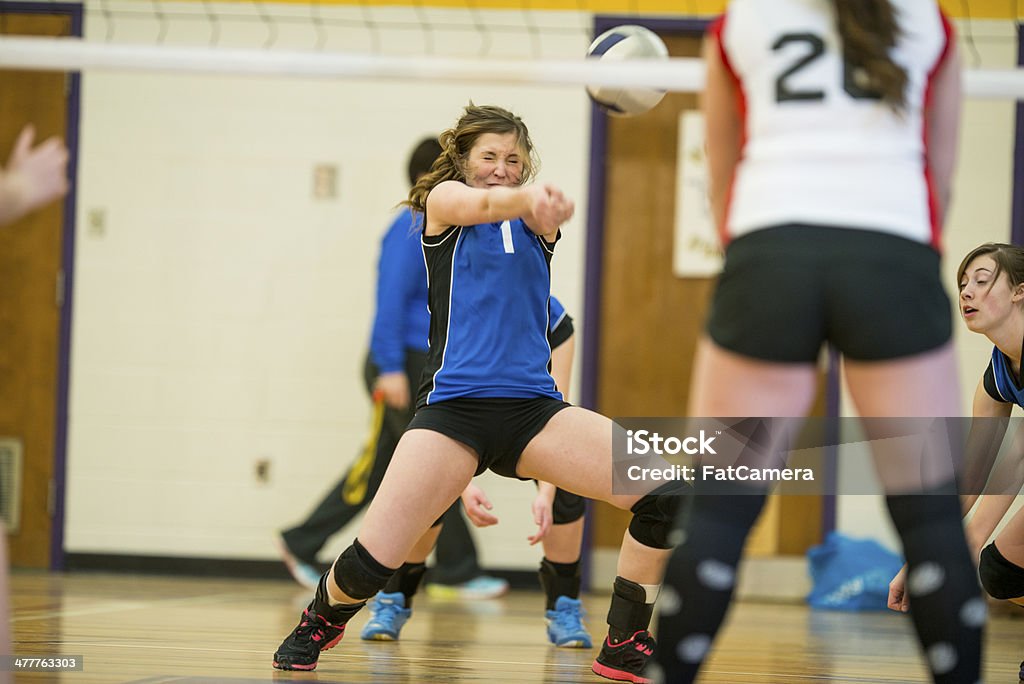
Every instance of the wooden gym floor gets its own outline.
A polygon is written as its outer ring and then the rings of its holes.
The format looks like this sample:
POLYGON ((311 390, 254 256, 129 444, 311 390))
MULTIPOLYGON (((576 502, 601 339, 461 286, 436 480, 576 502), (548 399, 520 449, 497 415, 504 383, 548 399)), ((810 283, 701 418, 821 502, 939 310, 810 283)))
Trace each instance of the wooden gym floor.
MULTIPOLYGON (((368 612, 358 614, 342 644, 323 655, 315 673, 288 673, 272 670, 271 661, 276 646, 293 627, 310 594, 289 581, 259 581, 92 574, 61 575, 15 571, 11 577, 12 633, 15 656, 84 655, 83 672, 18 674, 16 682, 68 682, 73 684, 127 682, 142 684, 293 682, 356 682, 421 684, 430 682, 529 683, 606 682, 589 671, 596 650, 558 649, 547 645, 542 617, 543 600, 540 592, 514 592, 498 601, 442 602, 419 596, 399 642, 363 642, 357 637, 368 612)), ((893 683, 926 681, 908 618, 890 613, 855 614, 812 611, 801 605, 738 603, 701 681, 719 684, 893 683)), ((985 682, 1017 684, 1018 665, 1024 654, 1024 620, 1000 609, 989 618, 985 682)), ((596 640, 603 638, 608 596, 586 596, 589 627, 596 640)))

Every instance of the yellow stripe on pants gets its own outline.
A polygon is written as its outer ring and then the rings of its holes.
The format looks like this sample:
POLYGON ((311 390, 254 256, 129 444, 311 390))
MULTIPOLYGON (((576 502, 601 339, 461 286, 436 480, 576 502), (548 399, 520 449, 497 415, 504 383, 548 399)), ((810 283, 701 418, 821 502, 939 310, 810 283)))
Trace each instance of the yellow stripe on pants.
POLYGON ((386 406, 382 396, 375 393, 374 398, 373 412, 371 418, 371 433, 360 455, 349 471, 342 488, 342 497, 345 503, 351 506, 359 506, 365 499, 370 477, 375 461, 377 446, 383 423, 386 406))

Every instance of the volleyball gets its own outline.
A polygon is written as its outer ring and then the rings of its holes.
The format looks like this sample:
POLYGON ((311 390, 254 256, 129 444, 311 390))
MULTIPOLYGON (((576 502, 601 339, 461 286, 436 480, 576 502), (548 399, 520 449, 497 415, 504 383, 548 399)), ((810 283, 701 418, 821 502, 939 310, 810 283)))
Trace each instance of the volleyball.
MULTIPOLYGON (((667 47, 660 37, 652 31, 639 25, 621 25, 604 32, 593 41, 587 52, 587 58, 617 61, 652 59, 667 59, 669 55, 667 47)), ((611 114, 621 116, 631 116, 645 113, 657 105, 664 96, 665 90, 650 88, 625 88, 617 86, 587 86, 587 92, 594 101, 605 108, 611 114)))

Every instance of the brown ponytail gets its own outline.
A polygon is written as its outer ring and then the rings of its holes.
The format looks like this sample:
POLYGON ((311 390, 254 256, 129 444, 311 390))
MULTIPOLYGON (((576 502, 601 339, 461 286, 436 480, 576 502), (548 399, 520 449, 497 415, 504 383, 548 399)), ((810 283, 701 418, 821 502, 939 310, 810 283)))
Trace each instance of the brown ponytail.
POLYGON ((905 89, 908 79, 905 69, 893 61, 890 52, 895 46, 900 36, 896 13, 891 0, 835 0, 837 27, 841 40, 844 59, 854 80, 854 86, 877 92, 894 110, 901 111, 905 106, 905 89))

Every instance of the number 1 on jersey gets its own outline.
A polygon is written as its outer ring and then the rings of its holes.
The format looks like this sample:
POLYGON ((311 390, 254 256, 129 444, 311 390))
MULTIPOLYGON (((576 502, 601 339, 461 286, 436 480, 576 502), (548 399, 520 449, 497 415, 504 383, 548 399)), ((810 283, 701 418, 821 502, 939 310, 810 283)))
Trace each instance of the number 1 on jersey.
POLYGON ((511 229, 510 220, 504 220, 501 225, 501 229, 504 251, 507 254, 514 254, 514 246, 511 229))

